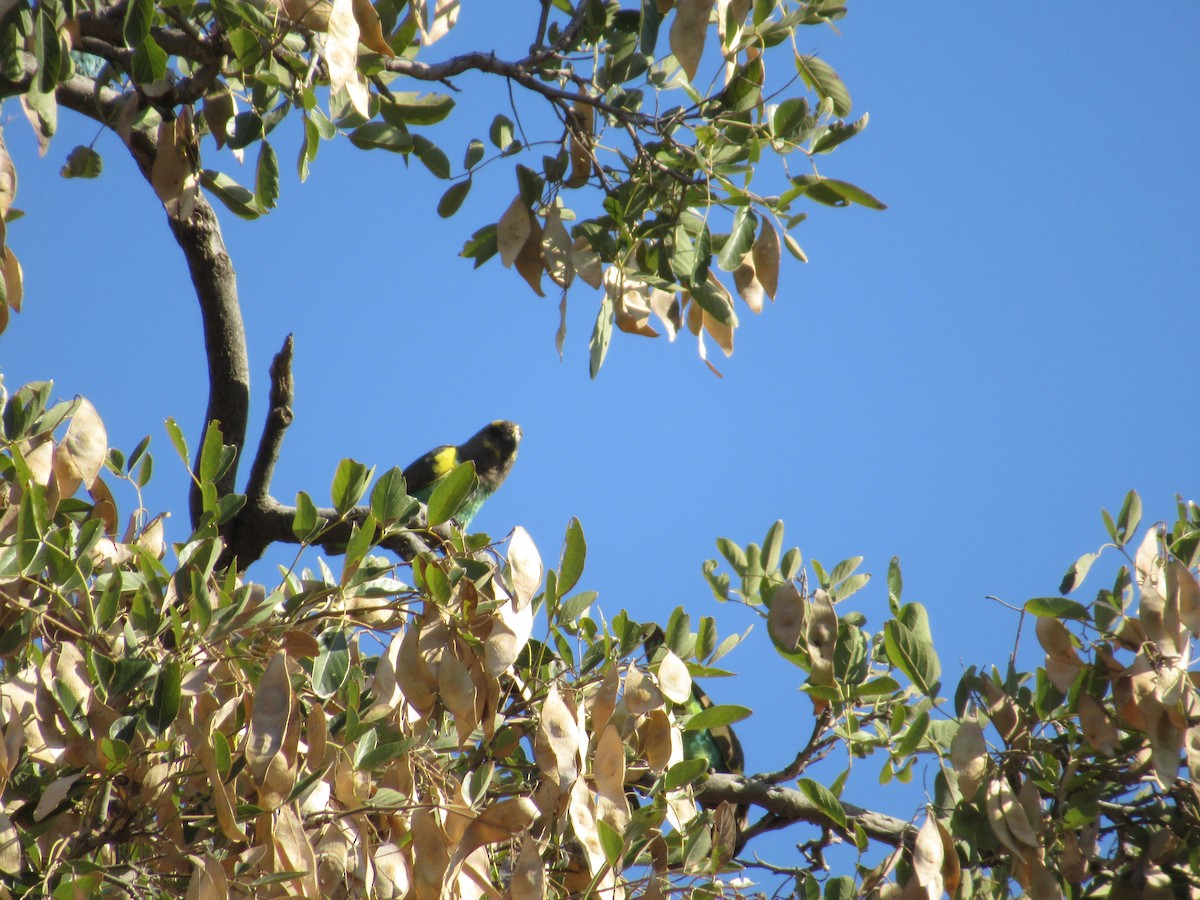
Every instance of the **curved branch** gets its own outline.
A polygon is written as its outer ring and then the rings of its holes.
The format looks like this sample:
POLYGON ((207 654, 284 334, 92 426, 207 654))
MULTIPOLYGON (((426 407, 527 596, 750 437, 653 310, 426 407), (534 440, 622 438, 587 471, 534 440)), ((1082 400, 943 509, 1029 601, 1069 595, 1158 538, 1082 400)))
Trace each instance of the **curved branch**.
MULTIPOLYGON (((185 258, 200 307, 209 377, 209 397, 201 435, 205 434, 209 422, 218 421, 224 442, 234 446, 240 459, 245 443, 249 403, 249 360, 233 265, 224 244, 216 213, 202 193, 198 195, 190 218, 180 221, 168 217, 168 224, 185 258)), ((57 86, 56 97, 63 105, 112 128, 125 95, 108 88, 97 89, 95 81, 78 75, 57 86)), ((147 133, 133 130, 126 143, 145 179, 150 182, 157 148, 147 133)), ((219 496, 234 493, 238 464, 237 459, 215 484, 219 496)), ((203 507, 198 478, 193 483, 189 500, 193 527, 197 524, 203 507)), ((32 77, 34 63, 27 60, 27 77, 32 77)))
MULTIPOLYGON (((830 828, 846 836, 851 836, 805 795, 796 790, 739 775, 723 774, 712 774, 697 792, 697 799, 708 807, 726 801, 736 804, 753 804, 770 813, 768 827, 751 826, 750 836, 770 830, 775 830, 797 822, 805 822, 825 828, 830 828)), ((916 829, 907 821, 842 802, 849 823, 859 825, 871 839, 892 846, 910 842, 916 836, 916 829)))

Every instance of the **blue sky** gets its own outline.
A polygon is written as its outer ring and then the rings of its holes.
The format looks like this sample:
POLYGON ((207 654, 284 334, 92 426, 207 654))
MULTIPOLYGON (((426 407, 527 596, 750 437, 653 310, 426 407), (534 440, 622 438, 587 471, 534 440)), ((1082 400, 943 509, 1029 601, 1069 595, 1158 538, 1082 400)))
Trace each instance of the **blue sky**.
MULTIPOLYGON (((527 435, 512 477, 475 523, 496 536, 522 523, 553 563, 569 518, 580 517, 590 546, 583 587, 599 590, 602 611, 662 620, 676 604, 717 618, 722 634, 746 629, 750 615, 714 604, 699 571, 719 536, 759 541, 775 518, 786 520, 788 543, 828 565, 857 554, 878 578, 847 604, 883 624, 887 559, 901 556, 906 598, 929 606, 949 692, 964 664, 1006 663, 1018 619, 986 595, 1014 604, 1054 593, 1068 564, 1103 541, 1100 507, 1116 511, 1130 487, 1142 493, 1149 521, 1171 517, 1175 493, 1200 500, 1200 425, 1186 394, 1198 344, 1200 69, 1200 7, 1165 3, 1151 16, 1118 15, 1116 5, 1048 4, 1025 16, 1008 4, 856 4, 838 30, 808 29, 799 40, 838 69, 870 127, 821 163, 822 173, 856 182, 890 204, 887 212, 817 207, 795 233, 812 262, 785 264, 778 301, 758 318, 744 313, 735 354, 713 378, 684 337, 674 345, 617 335, 600 378, 588 380, 586 341, 599 297, 582 285, 572 293, 565 360, 554 353, 557 299, 536 297, 495 259, 477 271, 456 256, 465 236, 501 214, 516 190, 505 164, 491 166, 454 219, 438 220, 433 209, 445 185, 389 153, 357 151, 344 140, 323 146, 306 185, 294 179, 295 139, 276 141, 285 176, 281 207, 258 223, 222 218, 238 275, 256 381, 251 433, 262 427, 268 362, 288 332, 296 332, 296 413, 273 489, 285 501, 302 489, 324 500, 337 460, 348 455, 384 470, 501 417, 520 421, 527 435)), ((10 100, 4 136, 21 176, 17 205, 28 213, 7 234, 25 268, 26 307, 0 339, 0 361, 7 386, 52 377, 61 396, 88 395, 107 422, 112 443, 127 450, 149 432, 158 464, 148 505, 173 510, 171 537, 185 537, 185 483, 161 425, 171 415, 198 435, 205 385, 196 300, 160 207, 111 134, 99 139, 107 170, 98 182, 64 181, 56 173, 73 145, 91 141, 97 128, 65 113, 48 157, 39 161, 28 127, 10 100)), ((718 700, 752 705, 759 714, 739 728, 752 770, 778 768, 808 731, 811 708, 760 627, 726 662, 742 676, 711 687, 718 700), (796 722, 793 744, 779 723, 796 722)), ((508 102, 502 87, 465 77, 452 120, 428 132, 453 160, 508 102)), ((494 5, 466 3, 459 34, 425 58, 475 46, 517 56, 531 39, 494 5)), ((893 803, 866 780, 846 798, 908 816, 919 799, 893 803)), ((1026 631, 1023 660, 1037 664, 1032 632, 1026 631)))

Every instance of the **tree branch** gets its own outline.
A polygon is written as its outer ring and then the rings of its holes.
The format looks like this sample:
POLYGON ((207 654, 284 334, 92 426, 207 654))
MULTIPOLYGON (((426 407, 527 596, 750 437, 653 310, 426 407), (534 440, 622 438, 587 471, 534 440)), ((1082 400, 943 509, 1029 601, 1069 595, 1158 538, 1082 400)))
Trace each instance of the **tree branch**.
MULTIPOLYGON (((191 217, 181 222, 167 217, 171 231, 183 252, 200 307, 209 375, 209 397, 201 436, 213 420, 220 423, 223 441, 234 446, 240 460, 245 444, 249 402, 249 362, 234 269, 223 240, 215 212, 203 194, 198 194, 191 217)), ((94 80, 76 75, 56 88, 56 98, 64 105, 111 128, 124 95, 107 88, 97 90, 94 80)), ((134 130, 126 143, 145 179, 150 182, 157 148, 148 134, 134 130)), ((219 496, 234 493, 238 464, 237 459, 215 484, 219 496)), ((198 522, 203 508, 198 478, 190 491, 190 509, 193 528, 198 522)), ((32 77, 34 62, 26 59, 26 78, 32 77)))
MULTIPOLYGON (((757 833, 774 830, 796 822, 805 822, 825 828, 830 828, 846 836, 852 837, 805 795, 796 790, 739 775, 725 774, 712 774, 697 793, 697 800, 710 807, 726 800, 735 804, 752 804, 768 811, 773 817, 770 827, 757 831, 752 827, 751 831, 757 833)), ((848 822, 860 826, 871 839, 892 846, 911 841, 917 832, 909 822, 842 802, 848 822)))

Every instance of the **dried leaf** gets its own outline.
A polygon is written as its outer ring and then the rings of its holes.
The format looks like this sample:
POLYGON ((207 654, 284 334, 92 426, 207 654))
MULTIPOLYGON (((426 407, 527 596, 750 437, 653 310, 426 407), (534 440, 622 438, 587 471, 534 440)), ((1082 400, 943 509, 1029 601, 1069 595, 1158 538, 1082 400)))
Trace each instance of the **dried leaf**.
POLYGON ((641 743, 646 761, 651 770, 657 773, 663 772, 674 762, 682 758, 682 741, 677 730, 673 726, 669 716, 664 709, 659 708, 650 711, 639 726, 638 731, 641 737, 641 743))
POLYGON ((0 128, 0 220, 6 215, 11 207, 17 191, 18 180, 16 168, 8 152, 3 139, 3 130, 0 128))
POLYGON ((1176 559, 1172 559, 1167 572, 1167 580, 1168 596, 1172 597, 1176 606, 1181 624, 1189 630, 1193 636, 1200 637, 1200 584, 1193 573, 1183 563, 1176 559))
POLYGON ((447 889, 457 876, 467 858, 479 848, 506 840, 525 830, 540 815, 537 806, 528 797, 514 797, 496 803, 484 811, 467 826, 449 862, 444 879, 443 896, 454 896, 447 889))
POLYGON ((443 653, 438 672, 439 681, 438 693, 453 718, 460 746, 464 746, 469 742, 471 734, 479 724, 477 701, 478 697, 477 689, 468 667, 447 647, 447 652, 443 653))
POLYGON ((593 288, 600 288, 603 282, 603 265, 599 256, 595 251, 586 237, 580 236, 572 243, 572 263, 575 271, 583 281, 593 288))
POLYGON ((34 822, 41 822, 54 812, 62 802, 66 800, 74 783, 80 779, 84 773, 78 772, 74 774, 58 778, 51 782, 42 793, 34 809, 32 818, 34 822))
POLYGON ((199 194, 200 179, 196 158, 195 137, 189 107, 184 107, 174 120, 160 122, 157 135, 156 152, 151 171, 151 184, 170 217, 180 222, 190 218, 199 194))
POLYGON ((668 648, 660 664, 657 672, 658 684, 664 695, 673 702, 680 705, 684 704, 691 698, 692 690, 692 680, 686 666, 680 658, 668 648))
POLYGON ((527 829, 522 836, 520 850, 513 868, 509 885, 512 900, 544 900, 546 893, 545 865, 538 851, 537 842, 527 829))
POLYGON ((229 121, 237 114, 237 108, 236 99, 228 88, 223 85, 209 92, 204 99, 202 111, 203 118, 219 150, 229 140, 228 129, 229 121))
POLYGON ((519 609, 515 609, 512 601, 505 601, 497 609, 494 615, 492 628, 485 642, 484 672, 490 678, 497 678, 506 671, 519 657, 521 652, 528 642, 533 626, 533 605, 528 604, 519 609))
POLYGON ((513 604, 518 610, 528 606, 541 585, 544 569, 540 555, 531 537, 523 527, 517 525, 510 539, 507 558, 510 569, 510 577, 514 593, 513 604))
POLYGON ((817 590, 811 598, 807 616, 806 629, 806 642, 813 666, 810 680, 815 684, 824 685, 833 684, 833 663, 838 625, 838 619, 827 591, 817 590))
POLYGON ((277 809, 271 834, 276 871, 299 873, 289 880, 292 896, 316 897, 320 896, 317 880, 317 859, 299 816, 292 804, 277 809))
MULTIPOLYGON (((920 888, 920 894, 930 900, 940 900, 944 891, 944 882, 942 874, 945 852, 935 819, 931 814, 927 814, 927 818, 918 832, 913 845, 912 858, 913 879, 920 888)), ((909 897, 910 893, 906 888, 905 897, 909 897)))
POLYGON ((739 295, 754 313, 760 313, 763 307, 764 288, 757 278, 755 269, 752 263, 744 262, 733 272, 734 285, 739 295))
POLYGON ((626 706, 631 716, 642 716, 652 710, 662 708, 664 704, 664 698, 659 688, 636 667, 631 660, 626 671, 624 689, 624 697, 626 706))
POLYGON ((806 634, 806 605, 803 597, 794 582, 789 581, 775 589, 768 614, 768 632, 775 643, 786 652, 790 653, 795 651, 806 634))
POLYGON ((1046 671, 1048 679, 1059 691, 1066 693, 1070 688, 1083 667, 1083 663, 1074 647, 1070 632, 1059 620, 1047 617, 1037 617, 1035 629, 1039 642, 1047 654, 1046 671))
POLYGON ((331 112, 335 94, 344 88, 355 111, 365 117, 369 117, 369 91, 365 78, 357 68, 358 48, 360 31, 353 4, 354 0, 333 0, 329 18, 325 47, 325 53, 329 71, 331 112))
POLYGON ((511 267, 526 244, 532 229, 532 213, 519 193, 501 217, 496 226, 497 249, 502 263, 506 268, 511 267))
POLYGON ((965 802, 972 802, 986 774, 988 760, 985 741, 982 729, 976 719, 967 719, 960 724, 951 743, 950 756, 958 782, 959 789, 965 802))
MULTIPOLYGON (((568 138, 568 152, 570 160, 570 173, 564 183, 568 188, 579 188, 586 184, 591 176, 595 164, 592 154, 592 138, 594 134, 595 108, 590 103, 576 102, 571 109, 567 116, 568 138)), ((581 96, 587 96, 581 87, 581 96)))
POLYGON ((446 35, 455 26, 459 12, 459 0, 414 0, 413 8, 422 38, 422 43, 426 46, 431 45, 446 35))
POLYGON ((563 698, 556 685, 552 685, 542 705, 535 747, 535 755, 540 769, 556 783, 561 793, 565 793, 577 779, 583 744, 575 715, 563 698))
POLYGON ((518 272, 530 286, 538 296, 546 296, 541 286, 541 276, 546 267, 541 254, 542 238, 542 228, 539 222, 530 214, 530 232, 528 237, 515 258, 514 265, 518 272))
POLYGON ((0 808, 0 873, 10 876, 19 875, 23 870, 23 853, 19 834, 12 820, 4 811, 0 808))
POLYGON ((575 272, 572 256, 572 241, 561 220, 561 213, 557 205, 552 205, 547 209, 540 248, 545 269, 551 280, 561 287, 566 288, 572 283, 575 272))
POLYGON ((703 52, 711 12, 714 0, 677 0, 675 18, 670 31, 670 43, 671 49, 689 81, 694 80, 703 52))
POLYGON ((759 234, 752 247, 751 254, 757 280, 767 295, 773 302, 776 298, 781 257, 781 250, 779 234, 764 215, 759 234))
POLYGON ((379 15, 369 0, 352 0, 352 8, 360 33, 359 40, 368 48, 387 57, 394 57, 395 53, 387 42, 382 32, 379 15))
POLYGON ((262 786, 265 782, 270 764, 282 747, 293 703, 291 682, 287 670, 287 654, 281 649, 275 655, 265 670, 254 694, 254 708, 245 745, 247 766, 256 783, 262 786))
POLYGON ((62 497, 72 496, 81 484, 89 488, 93 485, 101 470, 108 450, 106 429, 94 407, 86 398, 80 398, 63 441, 54 451, 53 467, 62 497))
POLYGON ((1078 698, 1076 710, 1085 740, 1095 750, 1105 756, 1111 757, 1115 752, 1119 737, 1118 729, 1108 716, 1102 704, 1091 695, 1082 691, 1078 698))
POLYGON ((186 900, 225 900, 228 896, 228 885, 226 875, 219 861, 206 852, 205 857, 189 856, 195 867, 185 895, 186 900))

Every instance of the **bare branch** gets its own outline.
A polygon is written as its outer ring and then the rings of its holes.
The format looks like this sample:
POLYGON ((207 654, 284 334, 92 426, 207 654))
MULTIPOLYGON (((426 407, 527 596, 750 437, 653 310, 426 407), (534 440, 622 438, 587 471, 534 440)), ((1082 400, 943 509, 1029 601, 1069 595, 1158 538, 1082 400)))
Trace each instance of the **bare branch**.
POLYGON ((248 477, 246 489, 247 506, 259 506, 270 498, 268 493, 273 472, 285 432, 293 420, 294 385, 291 366, 293 355, 293 336, 289 334, 280 350, 273 359, 270 371, 271 382, 270 406, 255 458, 248 477))

